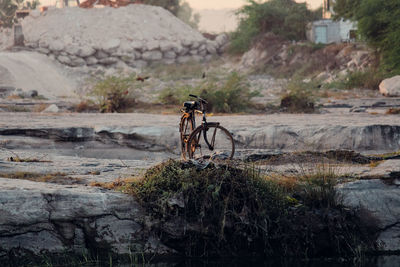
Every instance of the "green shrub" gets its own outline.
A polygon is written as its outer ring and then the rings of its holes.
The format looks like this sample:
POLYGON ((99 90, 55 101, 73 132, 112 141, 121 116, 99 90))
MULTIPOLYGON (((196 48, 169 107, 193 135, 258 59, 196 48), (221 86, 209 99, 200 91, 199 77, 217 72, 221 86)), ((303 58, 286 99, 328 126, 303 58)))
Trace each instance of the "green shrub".
POLYGON ((208 111, 215 112, 221 112, 225 113, 246 111, 252 106, 251 99, 259 94, 258 92, 251 92, 245 76, 240 75, 234 71, 224 79, 218 80, 215 78, 211 78, 194 87, 189 85, 187 86, 180 86, 176 88, 167 88, 160 93, 160 101, 165 104, 181 104, 188 99, 188 94, 194 94, 206 99, 209 103, 207 106, 208 111))
POLYGON ((306 27, 307 23, 316 19, 322 15, 321 10, 313 12, 307 9, 306 3, 297 3, 292 0, 272 0, 261 3, 251 0, 247 0, 248 4, 241 8, 237 13, 240 19, 239 25, 236 31, 232 34, 230 51, 237 53, 239 53, 247 51, 255 37, 267 32, 272 32, 290 40, 302 40, 306 39, 306 27))
POLYGON ((398 26, 400 22, 400 2, 397 0, 355 0, 351 1, 347 0, 337 0, 334 7, 337 19, 342 18, 349 19, 357 21, 358 32, 361 38, 366 41, 368 44, 377 49, 383 57, 383 62, 382 66, 385 70, 393 75, 400 74, 400 46, 398 45, 400 37, 400 27, 398 26))
POLYGON ((122 108, 124 108, 130 98, 130 92, 133 85, 136 80, 136 74, 128 76, 106 76, 105 78, 98 81, 93 85, 89 93, 89 95, 96 97, 96 102, 101 112, 110 112, 121 111, 122 108))
POLYGON ((311 113, 315 112, 315 102, 312 91, 316 89, 317 85, 316 81, 308 83, 295 79, 289 83, 287 89, 289 92, 282 96, 280 105, 283 110, 290 113, 311 113))
POLYGON ((120 189, 135 196, 150 215, 153 230, 165 244, 186 256, 230 256, 234 255, 287 256, 313 257, 318 256, 352 256, 355 252, 354 248, 369 249, 374 248, 375 233, 364 230, 365 222, 361 219, 357 210, 343 207, 335 187, 336 181, 332 175, 316 174, 306 179, 299 177, 293 187, 284 187, 279 181, 263 176, 256 168, 246 165, 242 167, 211 163, 204 165, 196 163, 170 160, 148 170, 141 179, 129 182, 120 189))

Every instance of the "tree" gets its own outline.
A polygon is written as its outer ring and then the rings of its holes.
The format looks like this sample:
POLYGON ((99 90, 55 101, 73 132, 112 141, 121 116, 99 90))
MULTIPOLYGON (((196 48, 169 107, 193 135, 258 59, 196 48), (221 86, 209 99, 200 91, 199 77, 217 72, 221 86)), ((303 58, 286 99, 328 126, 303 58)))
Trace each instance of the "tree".
POLYGON ((387 71, 400 74, 400 1, 396 0, 338 0, 333 10, 336 12, 335 19, 344 18, 353 20, 358 22, 358 30, 359 36, 363 39, 370 45, 380 52, 383 57, 383 66, 387 71))
POLYGON ((19 9, 35 9, 39 3, 39 1, 35 0, 31 1, 19 0, 1 0, 0 3, 0 26, 5 27, 11 27, 15 22, 15 14, 18 8, 19 9))
POLYGON ((248 4, 241 8, 237 13, 240 19, 238 29, 232 34, 232 44, 231 49, 235 52, 243 52, 248 49, 253 39, 262 34, 268 32, 272 32, 285 38, 291 40, 301 40, 306 39, 306 26, 309 22, 320 18, 322 15, 321 9, 314 12, 308 9, 306 3, 298 3, 293 0, 272 0, 261 3, 259 3, 253 0, 247 0, 248 4))

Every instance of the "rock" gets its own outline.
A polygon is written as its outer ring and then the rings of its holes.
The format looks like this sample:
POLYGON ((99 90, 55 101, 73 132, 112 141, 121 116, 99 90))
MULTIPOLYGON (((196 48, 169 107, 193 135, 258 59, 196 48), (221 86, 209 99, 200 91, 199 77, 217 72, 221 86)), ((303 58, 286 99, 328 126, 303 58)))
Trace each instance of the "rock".
POLYGON ((175 45, 173 49, 175 53, 180 54, 182 52, 183 48, 180 44, 175 44, 175 45))
POLYGON ((214 46, 214 42, 208 41, 206 47, 207 52, 213 55, 217 53, 217 49, 215 45, 214 46))
POLYGON ((129 54, 133 52, 134 50, 134 49, 131 44, 132 43, 126 42, 128 41, 122 40, 118 50, 120 52, 118 53, 125 54, 129 54))
POLYGON ((362 207, 368 210, 375 219, 378 226, 381 230, 378 240, 382 242, 382 251, 399 251, 400 245, 400 195, 398 186, 387 184, 380 180, 360 180, 354 182, 343 184, 338 187, 343 196, 344 204, 351 207, 362 207))
POLYGON ((60 40, 55 40, 49 44, 49 50, 58 52, 63 50, 64 49, 64 45, 63 42, 59 41, 60 40))
MULTIPOLYGON (((149 51, 158 50, 160 47, 160 43, 157 41, 151 41, 147 43, 144 47, 145 50, 149 51)), ((143 52, 143 49, 142 50, 143 52)))
POLYGON ((187 55, 190 50, 188 48, 184 47, 183 46, 179 54, 180 56, 184 56, 187 55))
POLYGON ((110 40, 106 42, 106 43, 102 45, 102 49, 107 53, 111 53, 116 51, 120 45, 121 43, 120 39, 110 39, 110 40))
POLYGON ((383 80, 379 86, 379 89, 380 93, 386 96, 391 97, 399 97, 400 95, 400 75, 398 75, 391 78, 383 80))
POLYGON ((86 62, 83 58, 74 56, 71 56, 70 59, 71 59, 70 66, 76 67, 79 66, 83 66, 87 63, 86 62))
POLYGON ((110 55, 105 52, 101 50, 100 50, 96 51, 96 52, 94 56, 98 59, 101 60, 99 59, 103 59, 109 57, 109 56, 110 55))
POLYGON ((61 63, 68 65, 72 64, 71 63, 71 59, 67 56, 63 56, 61 55, 57 57, 57 60, 61 63))
POLYGON ((174 50, 174 49, 176 46, 176 44, 172 42, 161 42, 160 45, 160 50, 165 53, 166 52, 173 50, 174 50))
MULTIPOLYGON (((49 253, 58 253, 73 252, 78 254, 93 249, 109 248, 113 253, 121 254, 154 252, 159 253, 159 248, 152 246, 144 246, 148 238, 143 232, 143 227, 140 222, 144 220, 145 215, 140 206, 131 196, 115 192, 80 186, 66 186, 12 179, 0 178, 0 211, 2 215, 0 219, 0 250, 4 252, 27 253, 39 256, 49 253)), ((158 245, 164 251, 173 252, 158 241, 158 245)))
POLYGON ((349 112, 357 113, 361 113, 366 112, 367 109, 363 107, 354 107, 350 109, 349 112))
POLYGON ((192 45, 192 41, 188 39, 183 39, 181 43, 182 43, 183 46, 187 46, 188 47, 192 45))
POLYGON ((194 41, 190 47, 191 50, 197 50, 199 48, 200 44, 199 42, 195 41, 194 41))
POLYGON ((177 56, 175 52, 171 51, 168 51, 163 53, 163 58, 168 59, 175 59, 177 56))
POLYGON ((225 33, 221 33, 223 34, 218 35, 215 40, 216 43, 218 47, 219 48, 223 46, 228 43, 229 39, 228 35, 225 33))
POLYGON ((33 98, 38 96, 38 91, 36 90, 29 90, 27 93, 27 95, 31 98, 33 98))
POLYGON ((98 61, 99 64, 108 65, 114 64, 118 62, 118 59, 114 57, 106 57, 108 58, 104 58, 99 60, 98 61))
POLYGON ((191 50, 188 52, 192 55, 197 55, 198 54, 198 50, 191 50))
POLYGON ((163 54, 159 51, 147 51, 142 54, 142 58, 147 61, 152 61, 161 60, 163 56, 163 54))
POLYGON ((144 43, 140 41, 132 41, 130 44, 132 48, 140 51, 143 51, 144 45, 144 43))
POLYGON ((41 112, 44 113, 58 113, 60 111, 58 107, 56 106, 58 105, 52 104, 51 105, 46 108, 46 109, 41 112))
POLYGON ((95 49, 89 46, 84 46, 80 47, 77 53, 77 56, 82 57, 88 57, 94 55, 96 51, 95 49))
POLYGON ((95 58, 97 57, 91 56, 87 58, 86 59, 86 64, 90 66, 93 65, 97 64, 98 62, 99 61, 95 58))
POLYGON ((46 48, 40 47, 35 50, 38 52, 44 54, 49 54, 50 52, 50 50, 46 48))
POLYGON ((77 55, 78 55, 80 49, 78 45, 72 44, 67 45, 65 46, 65 50, 68 54, 76 56, 77 55))

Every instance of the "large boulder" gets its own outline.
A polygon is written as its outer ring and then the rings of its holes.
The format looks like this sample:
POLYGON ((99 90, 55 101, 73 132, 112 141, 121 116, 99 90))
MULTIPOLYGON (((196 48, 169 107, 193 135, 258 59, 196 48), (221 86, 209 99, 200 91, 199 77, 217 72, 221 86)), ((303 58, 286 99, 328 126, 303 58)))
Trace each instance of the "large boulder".
POLYGON ((400 75, 398 75, 391 78, 383 80, 379 86, 380 93, 381 93, 386 96, 391 97, 399 97, 400 95, 400 75))

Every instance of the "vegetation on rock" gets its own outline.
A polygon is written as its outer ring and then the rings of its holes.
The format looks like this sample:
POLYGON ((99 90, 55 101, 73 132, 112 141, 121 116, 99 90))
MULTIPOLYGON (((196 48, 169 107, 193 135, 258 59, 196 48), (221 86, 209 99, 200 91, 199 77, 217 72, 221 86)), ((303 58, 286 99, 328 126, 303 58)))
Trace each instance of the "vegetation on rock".
POLYGON ((133 85, 136 80, 136 73, 128 76, 107 76, 100 80, 94 83, 88 95, 94 96, 96 99, 96 104, 98 105, 99 111, 104 112, 118 112, 127 105, 129 99, 131 99, 130 95, 133 85))
POLYGON ((314 257, 321 256, 352 256, 375 247, 375 228, 371 223, 363 219, 366 213, 344 207, 339 194, 335 188, 337 177, 331 172, 318 172, 288 179, 266 177, 253 167, 246 166, 242 167, 211 163, 207 164, 169 160, 148 170, 141 179, 127 183, 120 188, 124 191, 133 194, 146 209, 151 218, 151 231, 157 234, 161 241, 178 252, 187 256, 196 256, 261 255, 314 257))
POLYGON ((186 101, 189 94, 193 94, 198 95, 202 98, 206 99, 209 103, 207 106, 208 112, 219 112, 226 113, 247 111, 252 105, 250 100, 254 97, 258 95, 258 92, 250 90, 246 77, 235 72, 233 72, 226 77, 221 79, 215 78, 210 78, 196 86, 190 86, 186 85, 175 88, 168 88, 161 92, 160 97, 161 102, 165 104, 174 104, 179 105, 186 101))

